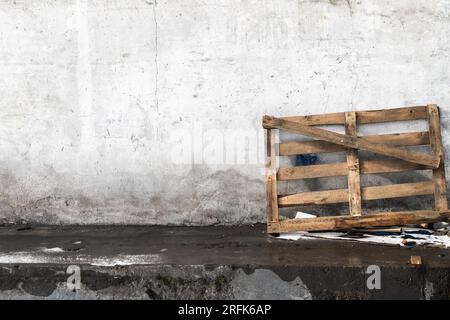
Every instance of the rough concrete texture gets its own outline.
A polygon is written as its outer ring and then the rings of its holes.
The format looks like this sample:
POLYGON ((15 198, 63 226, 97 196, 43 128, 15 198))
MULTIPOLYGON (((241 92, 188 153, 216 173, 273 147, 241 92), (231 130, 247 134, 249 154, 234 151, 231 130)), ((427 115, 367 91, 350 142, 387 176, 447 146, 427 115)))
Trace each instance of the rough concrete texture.
POLYGON ((159 265, 138 265, 119 267, 81 266, 81 288, 73 291, 67 287, 67 265, 22 265, 0 267, 0 300, 17 299, 128 299, 149 299, 153 300, 168 299, 266 299, 300 300, 347 299, 355 300, 370 299, 409 299, 434 300, 449 299, 449 268, 424 269, 410 266, 394 267, 381 267, 381 273, 387 280, 380 290, 368 290, 366 283, 367 279, 366 268, 362 267, 329 268, 325 267, 286 267, 278 268, 274 271, 266 267, 251 268, 245 271, 237 266, 214 266, 206 268, 202 266, 159 265))
MULTIPOLYGON (((9 223, 23 221, 47 224, 227 224, 258 222, 264 220, 262 172, 263 146, 260 118, 263 114, 292 115, 434 103, 442 107, 444 142, 449 150, 448 121, 450 112, 449 69, 450 3, 445 0, 362 0, 281 0, 204 0, 95 0, 2 0, 0 4, 0 91, 0 221, 9 223)), ((395 127, 408 132, 410 127, 395 127)))
POLYGON ((264 232, 264 225, 253 227, 88 227, 18 229, 10 227, 0 229, 0 299, 275 299, 450 299, 450 250, 441 248, 410 248, 365 244, 357 242, 314 240, 289 241, 268 237, 264 232), (380 289, 370 289, 367 285, 370 274, 367 268, 376 264, 380 269, 380 289), (67 286, 75 266, 79 266, 80 289, 67 286), (421 256, 423 264, 418 266, 408 264, 411 255, 421 256))

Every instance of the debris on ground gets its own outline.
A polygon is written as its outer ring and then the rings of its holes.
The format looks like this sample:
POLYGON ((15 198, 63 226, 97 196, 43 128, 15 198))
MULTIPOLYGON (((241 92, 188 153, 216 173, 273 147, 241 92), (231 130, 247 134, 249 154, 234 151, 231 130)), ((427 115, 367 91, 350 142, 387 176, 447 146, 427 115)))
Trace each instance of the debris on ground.
POLYGON ((398 245, 403 247, 428 246, 446 248, 450 248, 450 236, 444 233, 422 228, 410 228, 406 227, 402 228, 394 227, 396 228, 380 229, 375 228, 371 229, 355 229, 345 232, 312 232, 300 231, 280 234, 277 239, 293 240, 310 239, 318 239, 339 240, 356 241, 369 243, 393 245, 398 245))
POLYGON ((422 261, 421 256, 411 256, 410 259, 410 264, 415 265, 421 265, 422 263, 422 261))

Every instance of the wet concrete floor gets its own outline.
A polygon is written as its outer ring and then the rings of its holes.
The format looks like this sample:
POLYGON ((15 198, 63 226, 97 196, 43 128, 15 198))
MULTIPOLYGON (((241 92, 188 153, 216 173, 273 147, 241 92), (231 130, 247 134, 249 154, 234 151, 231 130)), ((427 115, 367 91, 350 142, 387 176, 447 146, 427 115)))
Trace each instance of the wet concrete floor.
POLYGON ((0 299, 249 299, 450 299, 450 250, 441 248, 405 247, 342 241, 318 240, 287 241, 268 236, 263 225, 236 227, 150 227, 138 226, 116 227, 112 226, 68 227, 40 227, 6 226, 0 228, 0 299), (368 287, 369 275, 367 271, 370 265, 377 265, 381 271, 381 289, 375 289, 368 287), (81 269, 81 287, 76 290, 68 290, 66 282, 74 265, 81 269), (422 257, 422 266, 410 265, 409 260, 412 255, 422 257))

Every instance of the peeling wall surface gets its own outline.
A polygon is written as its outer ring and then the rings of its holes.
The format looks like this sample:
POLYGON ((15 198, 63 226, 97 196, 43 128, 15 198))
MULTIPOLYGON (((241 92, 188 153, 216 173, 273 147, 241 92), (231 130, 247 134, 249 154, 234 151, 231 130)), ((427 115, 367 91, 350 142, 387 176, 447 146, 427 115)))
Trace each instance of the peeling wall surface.
MULTIPOLYGON (((0 223, 24 222, 49 224, 238 224, 264 221, 263 155, 264 145, 261 118, 264 114, 291 115, 394 107, 435 103, 441 107, 444 143, 449 155, 450 77, 450 2, 445 0, 297 0, 113 0, 15 0, 0 0, 0 223)), ((395 126, 390 129, 414 132, 415 126, 395 126)))

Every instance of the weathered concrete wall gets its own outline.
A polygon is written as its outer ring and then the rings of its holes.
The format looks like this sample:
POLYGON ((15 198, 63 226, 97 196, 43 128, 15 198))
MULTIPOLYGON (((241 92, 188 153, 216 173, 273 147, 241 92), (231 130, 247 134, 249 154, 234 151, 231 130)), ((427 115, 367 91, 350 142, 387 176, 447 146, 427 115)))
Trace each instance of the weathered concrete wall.
POLYGON ((449 66, 450 5, 448 1, 411 0, 395 1, 365 0, 272 1, 268 0, 205 0, 94 1, 80 0, 1 0, 0 11, 0 219, 6 222, 28 221, 42 223, 190 224, 245 223, 264 220, 262 173, 263 140, 259 122, 264 113, 278 115, 303 114, 432 103, 438 103, 442 109, 445 139, 448 135, 447 121, 450 114, 449 66))

